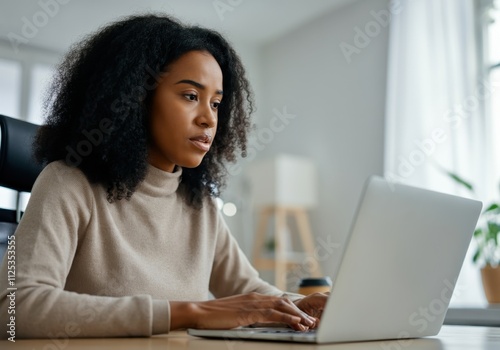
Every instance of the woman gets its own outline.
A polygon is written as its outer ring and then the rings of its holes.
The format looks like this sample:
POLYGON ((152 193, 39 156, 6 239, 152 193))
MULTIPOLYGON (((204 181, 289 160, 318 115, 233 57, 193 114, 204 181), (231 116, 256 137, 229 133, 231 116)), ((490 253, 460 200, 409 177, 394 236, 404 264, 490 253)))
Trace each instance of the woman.
MULTIPOLYGON (((186 327, 224 329, 260 322, 281 322, 299 330, 316 327, 319 320, 308 314, 320 315, 327 296, 319 294, 308 297, 286 294, 261 280, 238 247, 212 200, 224 184, 224 162, 235 160, 239 149, 244 155, 252 108, 251 92, 240 59, 231 47, 218 33, 198 27, 188 27, 167 16, 144 15, 131 17, 104 28, 72 49, 61 64, 52 87, 48 117, 35 140, 35 154, 38 160, 47 165, 35 183, 30 202, 16 233, 16 337, 75 337, 148 336, 186 327), (217 299, 208 300, 209 290, 217 299)), ((8 320, 5 277, 2 281, 1 314, 8 320)), ((6 276, 5 260, 1 272, 6 276)))

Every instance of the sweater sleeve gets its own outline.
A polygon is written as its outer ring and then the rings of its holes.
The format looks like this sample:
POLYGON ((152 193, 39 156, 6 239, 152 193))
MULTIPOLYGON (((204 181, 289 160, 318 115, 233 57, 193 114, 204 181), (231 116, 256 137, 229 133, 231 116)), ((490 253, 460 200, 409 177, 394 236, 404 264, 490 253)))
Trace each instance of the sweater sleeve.
POLYGON ((210 292, 217 298, 246 293, 255 292, 263 294, 287 297, 292 300, 302 299, 305 296, 293 293, 286 293, 264 281, 260 278, 258 273, 241 250, 234 237, 233 237, 222 216, 218 212, 217 243, 210 281, 210 292))
POLYGON ((70 270, 79 240, 83 236, 92 214, 94 203, 92 188, 83 174, 77 169, 68 167, 57 161, 48 165, 42 172, 34 185, 27 209, 16 231, 14 242, 15 260, 15 280, 10 283, 7 279, 8 262, 6 253, 0 271, 0 316, 2 327, 2 337, 29 338, 103 337, 124 336, 149 336, 155 331, 169 331, 169 307, 167 301, 153 301, 150 295, 115 297, 81 294, 64 290, 66 278, 70 270))

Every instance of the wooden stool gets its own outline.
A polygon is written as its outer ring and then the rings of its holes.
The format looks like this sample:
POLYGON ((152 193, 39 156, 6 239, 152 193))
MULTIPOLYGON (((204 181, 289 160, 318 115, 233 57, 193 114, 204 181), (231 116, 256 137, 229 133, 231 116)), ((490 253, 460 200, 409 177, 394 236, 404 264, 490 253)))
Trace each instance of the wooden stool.
POLYGON ((294 217, 297 224, 298 231, 305 255, 309 256, 312 263, 311 277, 321 277, 322 273, 318 261, 314 257, 314 243, 306 209, 301 207, 275 206, 268 206, 261 209, 259 215, 259 220, 254 244, 253 257, 253 263, 256 269, 263 270, 275 269, 275 286, 282 290, 287 290, 286 277, 288 268, 299 265, 305 260, 299 261, 295 261, 288 259, 285 244, 285 235, 287 227, 287 216, 294 217), (264 247, 268 225, 273 216, 275 217, 274 233, 275 245, 274 258, 264 258, 261 253, 264 247))

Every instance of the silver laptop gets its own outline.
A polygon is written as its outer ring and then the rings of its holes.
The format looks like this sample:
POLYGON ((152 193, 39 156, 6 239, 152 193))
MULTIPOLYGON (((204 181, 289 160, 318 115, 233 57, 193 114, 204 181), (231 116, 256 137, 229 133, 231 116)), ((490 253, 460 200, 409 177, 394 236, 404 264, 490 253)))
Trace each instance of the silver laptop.
POLYGON ((335 277, 332 290, 318 328, 311 332, 301 332, 286 328, 240 328, 229 330, 188 330, 189 335, 228 339, 250 339, 320 343, 413 338, 436 335, 441 327, 467 250, 482 207, 481 202, 395 183, 374 176, 367 180, 347 241, 339 269, 335 277))

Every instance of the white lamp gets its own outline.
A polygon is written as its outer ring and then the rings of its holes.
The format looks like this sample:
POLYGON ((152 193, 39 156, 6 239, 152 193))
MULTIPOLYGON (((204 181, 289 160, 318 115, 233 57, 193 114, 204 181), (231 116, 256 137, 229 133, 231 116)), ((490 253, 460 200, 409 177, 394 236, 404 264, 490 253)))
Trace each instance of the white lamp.
POLYGON ((316 167, 313 161, 306 157, 284 154, 280 154, 275 157, 254 163, 249 172, 250 180, 252 187, 253 201, 256 206, 296 206, 304 208, 311 208, 317 205, 317 172, 316 167))

